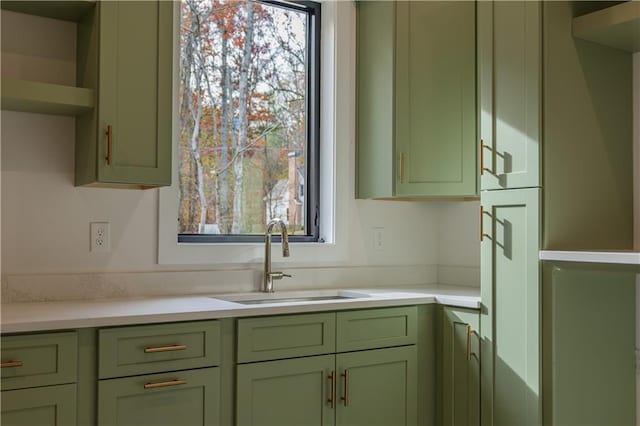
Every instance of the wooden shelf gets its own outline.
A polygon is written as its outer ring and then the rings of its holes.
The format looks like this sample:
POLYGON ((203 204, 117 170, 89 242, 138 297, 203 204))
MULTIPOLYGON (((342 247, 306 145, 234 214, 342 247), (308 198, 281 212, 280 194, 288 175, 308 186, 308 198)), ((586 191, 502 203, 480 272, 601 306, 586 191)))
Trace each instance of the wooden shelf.
POLYGON ((77 115, 90 110, 94 107, 94 91, 90 89, 29 81, 9 79, 3 78, 0 89, 1 97, 1 108, 5 110, 64 115, 77 115))
POLYGON ((585 15, 577 17, 573 19, 573 35, 578 38, 634 53, 640 51, 640 1, 628 1, 623 3, 585 15))
POLYGON ((90 10, 94 8, 96 4, 96 0, 59 1, 47 1, 1 0, 0 7, 5 10, 45 17, 70 21, 79 22, 86 14, 90 10))

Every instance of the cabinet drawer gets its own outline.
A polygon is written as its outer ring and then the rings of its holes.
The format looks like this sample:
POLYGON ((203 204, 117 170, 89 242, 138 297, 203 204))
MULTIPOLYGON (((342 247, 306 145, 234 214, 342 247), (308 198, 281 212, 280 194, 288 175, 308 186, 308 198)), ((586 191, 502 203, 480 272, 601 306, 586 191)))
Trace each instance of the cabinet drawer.
POLYGON ((107 378, 213 366, 218 365, 220 360, 220 327, 218 321, 199 321, 192 322, 113 328, 99 330, 99 378, 107 378))
POLYGON ((220 422, 220 367, 200 369, 113 379, 101 380, 98 385, 98 425, 103 426, 148 426, 167 425, 194 426, 218 426, 220 422))
POLYGON ((58 425, 71 426, 76 425, 76 384, 54 386, 7 391, 1 393, 2 416, 2 424, 6 426, 28 425, 47 426, 54 426, 58 425))
POLYGON ((335 352, 335 313, 296 315, 242 319, 238 320, 238 363, 279 359, 331 353, 335 352))
POLYGON ((337 352, 344 352, 367 349, 416 344, 416 329, 417 307, 409 307, 374 309, 341 312, 337 313, 337 352))
POLYGON ((2 345, 1 360, 3 365, 1 369, 2 390, 17 389, 75 382, 77 375, 77 332, 63 332, 57 333, 7 336, 3 336, 1 340, 2 345))

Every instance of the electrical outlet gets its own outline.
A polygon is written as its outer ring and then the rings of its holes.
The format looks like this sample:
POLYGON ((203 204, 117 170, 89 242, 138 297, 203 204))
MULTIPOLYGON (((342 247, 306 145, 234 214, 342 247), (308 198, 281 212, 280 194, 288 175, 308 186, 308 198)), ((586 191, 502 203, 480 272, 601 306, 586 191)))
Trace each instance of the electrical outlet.
POLYGON ((384 228, 382 227, 374 227, 373 230, 373 245, 376 250, 383 250, 384 248, 384 228))
POLYGON ((90 244, 90 252, 110 252, 110 222, 90 222, 90 235, 91 239, 90 244))

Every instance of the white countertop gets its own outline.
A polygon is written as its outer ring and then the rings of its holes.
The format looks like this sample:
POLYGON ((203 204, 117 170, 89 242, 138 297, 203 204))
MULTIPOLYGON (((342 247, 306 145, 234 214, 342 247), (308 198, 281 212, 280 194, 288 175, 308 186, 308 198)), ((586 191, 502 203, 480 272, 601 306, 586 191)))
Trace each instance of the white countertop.
MULTIPOLYGON (((441 286, 421 286, 419 287, 384 289, 383 288, 340 290, 346 293, 352 292, 364 297, 348 299, 245 305, 219 299, 224 298, 248 299, 261 297, 263 293, 200 295, 202 296, 99 300, 93 301, 40 302, 1 304, 1 333, 7 333, 139 324, 234 317, 241 317, 338 310, 435 303, 460 307, 476 309, 480 307, 480 288, 475 287, 441 286)), ((275 297, 281 298, 305 296, 309 291, 275 293, 275 297)), ((337 294, 338 290, 320 290, 312 293, 319 295, 337 294)))
POLYGON ((640 265, 640 252, 626 251, 558 251, 544 250, 539 253, 539 260, 595 263, 630 265, 640 265))

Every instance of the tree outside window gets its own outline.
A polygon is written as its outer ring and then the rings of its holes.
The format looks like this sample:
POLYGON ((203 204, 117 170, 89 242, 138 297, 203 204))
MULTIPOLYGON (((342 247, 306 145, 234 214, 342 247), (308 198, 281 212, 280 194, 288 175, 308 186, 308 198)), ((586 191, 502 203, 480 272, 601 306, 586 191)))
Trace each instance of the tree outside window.
POLYGON ((250 1, 208 0, 182 0, 181 7, 180 49, 180 94, 179 185, 179 232, 181 237, 209 235, 216 242, 216 236, 236 237, 263 233, 267 222, 274 218, 283 219, 292 235, 312 236, 307 182, 315 183, 310 162, 315 160, 317 150, 309 145, 315 134, 309 123, 318 121, 309 114, 316 109, 311 101, 318 76, 313 76, 313 9, 301 4, 250 1))

